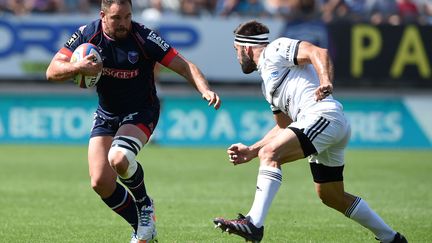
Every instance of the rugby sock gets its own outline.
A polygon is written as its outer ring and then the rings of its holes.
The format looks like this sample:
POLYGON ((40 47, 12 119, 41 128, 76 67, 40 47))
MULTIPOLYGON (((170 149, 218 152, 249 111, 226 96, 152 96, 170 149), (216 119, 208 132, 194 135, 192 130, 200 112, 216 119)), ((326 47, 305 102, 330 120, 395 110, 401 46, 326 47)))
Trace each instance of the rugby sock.
POLYGON ((272 201, 276 194, 281 184, 282 180, 282 173, 280 169, 268 166, 260 166, 258 175, 257 180, 257 184, 255 196, 253 204, 248 214, 247 214, 250 218, 252 224, 259 228, 263 226, 265 218, 271 205, 272 201))
POLYGON ((138 217, 136 205, 132 197, 128 191, 120 184, 116 182, 116 188, 112 195, 107 198, 102 198, 106 205, 107 205, 114 211, 122 217, 133 227, 136 232, 137 229, 138 217))
POLYGON ((137 168, 134 174, 129 178, 123 178, 119 176, 119 180, 130 190, 134 197, 138 208, 141 209, 143 205, 150 206, 151 202, 147 194, 146 189, 144 182, 144 172, 142 166, 137 161, 137 168))
POLYGON ((368 205, 366 202, 357 196, 352 205, 346 210, 345 215, 350 218, 372 231, 378 239, 382 242, 391 242, 395 236, 396 232, 389 227, 368 205))

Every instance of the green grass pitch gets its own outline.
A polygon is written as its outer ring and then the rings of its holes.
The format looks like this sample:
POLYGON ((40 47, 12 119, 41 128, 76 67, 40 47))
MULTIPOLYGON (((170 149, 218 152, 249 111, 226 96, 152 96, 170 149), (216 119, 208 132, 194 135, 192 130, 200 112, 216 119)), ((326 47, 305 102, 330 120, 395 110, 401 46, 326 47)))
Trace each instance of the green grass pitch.
MULTIPOLYGON (((129 242, 131 230, 123 220, 108 209, 90 187, 86 158, 86 146, 24 146, 0 145, 0 242, 114 242, 129 242)), ((144 166, 148 192, 155 199, 159 242, 163 243, 244 242, 241 238, 227 234, 213 228, 212 218, 218 216, 235 217, 238 212, 247 213, 253 200, 258 164, 257 160, 245 165, 233 166, 228 162, 224 148, 163 148, 149 145, 140 152, 139 159, 144 166)), ((432 151, 418 150, 348 150, 345 172, 346 190, 361 197, 393 227, 407 236, 410 242, 432 242, 432 151)), ((266 222, 266 230, 263 242, 377 242, 371 233, 339 213, 324 206, 315 194, 307 160, 302 160, 283 166, 283 183, 274 201, 266 222)))

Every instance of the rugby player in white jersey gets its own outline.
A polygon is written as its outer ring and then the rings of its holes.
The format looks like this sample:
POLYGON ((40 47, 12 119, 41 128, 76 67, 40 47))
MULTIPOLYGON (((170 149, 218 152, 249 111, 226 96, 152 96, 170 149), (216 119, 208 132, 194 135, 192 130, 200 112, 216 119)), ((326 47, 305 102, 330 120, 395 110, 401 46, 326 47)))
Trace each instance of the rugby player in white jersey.
POLYGON ((230 220, 222 218, 213 219, 216 226, 225 231, 236 234, 251 242, 260 242, 263 238, 265 218, 282 181, 281 164, 308 157, 317 195, 325 205, 338 211, 370 230, 382 242, 407 242, 405 237, 388 226, 368 205, 364 200, 345 191, 343 182, 344 152, 350 137, 350 125, 343 113, 343 106, 332 97, 333 66, 327 51, 308 42, 287 38, 279 38, 270 43, 268 38, 269 30, 265 25, 256 21, 247 21, 234 30, 235 38, 234 45, 241 68, 246 75, 257 70, 263 79, 262 91, 273 112, 276 124, 261 140, 250 146, 239 143, 231 145, 227 151, 231 162, 236 165, 248 162, 258 156, 260 164, 254 201, 250 211, 244 216, 240 214, 237 219, 230 220))

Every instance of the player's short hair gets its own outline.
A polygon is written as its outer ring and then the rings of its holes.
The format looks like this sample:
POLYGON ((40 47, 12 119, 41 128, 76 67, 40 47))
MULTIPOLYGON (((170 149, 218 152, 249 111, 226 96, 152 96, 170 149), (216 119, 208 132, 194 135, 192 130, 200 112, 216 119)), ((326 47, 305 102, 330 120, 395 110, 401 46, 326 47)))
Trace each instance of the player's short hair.
POLYGON ((132 0, 102 0, 101 3, 101 10, 105 11, 113 4, 117 4, 122 5, 128 3, 129 3, 132 8, 132 0))
POLYGON ((269 30, 267 26, 255 20, 251 20, 241 24, 234 30, 234 34, 238 35, 249 36, 254 36, 264 34, 268 34, 269 32, 269 30))

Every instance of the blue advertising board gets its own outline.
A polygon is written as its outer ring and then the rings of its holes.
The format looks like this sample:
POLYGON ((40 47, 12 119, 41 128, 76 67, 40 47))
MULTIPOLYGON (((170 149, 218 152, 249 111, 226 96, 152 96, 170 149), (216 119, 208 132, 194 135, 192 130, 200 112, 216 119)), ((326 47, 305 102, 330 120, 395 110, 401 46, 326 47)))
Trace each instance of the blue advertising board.
POLYGON ((88 96, 77 96, 43 95, 30 96, 20 95, 1 95, 0 100, 0 143, 46 143, 77 144, 83 144, 87 142, 92 123, 94 110, 97 106, 97 101, 95 97, 88 96))
MULTIPOLYGON (((75 15, 58 14, 60 15, 0 16, 0 79, 11 78, 21 80, 40 80, 45 79, 45 72, 52 58, 78 28, 98 18, 97 16, 82 16, 78 19, 75 15)), ((216 82, 227 82, 236 81, 251 82, 251 76, 247 77, 241 74, 232 46, 233 38, 219 38, 230 33, 243 19, 233 19, 208 17, 197 19, 171 15, 156 21, 136 16, 135 21, 142 23, 159 33, 167 43, 179 50, 182 55, 194 62, 199 62, 201 70, 205 73, 207 78, 216 82), (204 58, 203 53, 209 58, 204 58)), ((169 70, 162 68, 158 75, 159 81, 181 81, 178 75, 174 75, 169 70)), ((284 22, 279 20, 268 19, 264 20, 272 29, 279 30, 284 22)), ((258 74, 253 74, 254 82, 258 81, 258 74)), ((271 35, 273 39, 277 37, 278 31, 271 35)))
POLYGON ((386 148, 422 148, 431 147, 431 143, 421 127, 418 123, 416 117, 414 117, 404 104, 403 100, 399 99, 346 99, 342 101, 346 114, 350 121, 352 130, 350 146, 355 147, 386 148))
MULTIPOLYGON (((258 140, 269 130, 274 126, 273 117, 268 104, 260 97, 223 97, 223 105, 220 110, 216 111, 200 98, 193 97, 173 97, 169 96, 162 99, 162 111, 159 123, 151 142, 166 146, 227 146, 233 143, 241 142, 247 144, 251 144, 258 140)), ((56 144, 83 144, 87 143, 95 109, 97 105, 97 98, 93 96, 55 95, 38 95, 34 96, 14 95, 1 95, 0 100, 0 143, 4 144, 43 143, 56 144)), ((414 105, 407 105, 411 99, 396 98, 392 99, 375 98, 371 99, 341 99, 347 116, 351 122, 352 133, 350 148, 432 148, 431 129, 429 122, 432 114, 415 112, 412 107, 426 106, 432 103, 430 98, 414 105)))
POLYGON ((224 145, 241 141, 250 142, 258 140, 268 131, 274 126, 273 117, 268 105, 264 100, 251 97, 233 98, 223 97, 223 104, 220 110, 217 111, 212 108, 207 107, 207 103, 195 98, 173 98, 167 97, 163 99, 163 111, 161 115, 161 121, 158 126, 156 140, 159 144, 170 145, 224 145))

